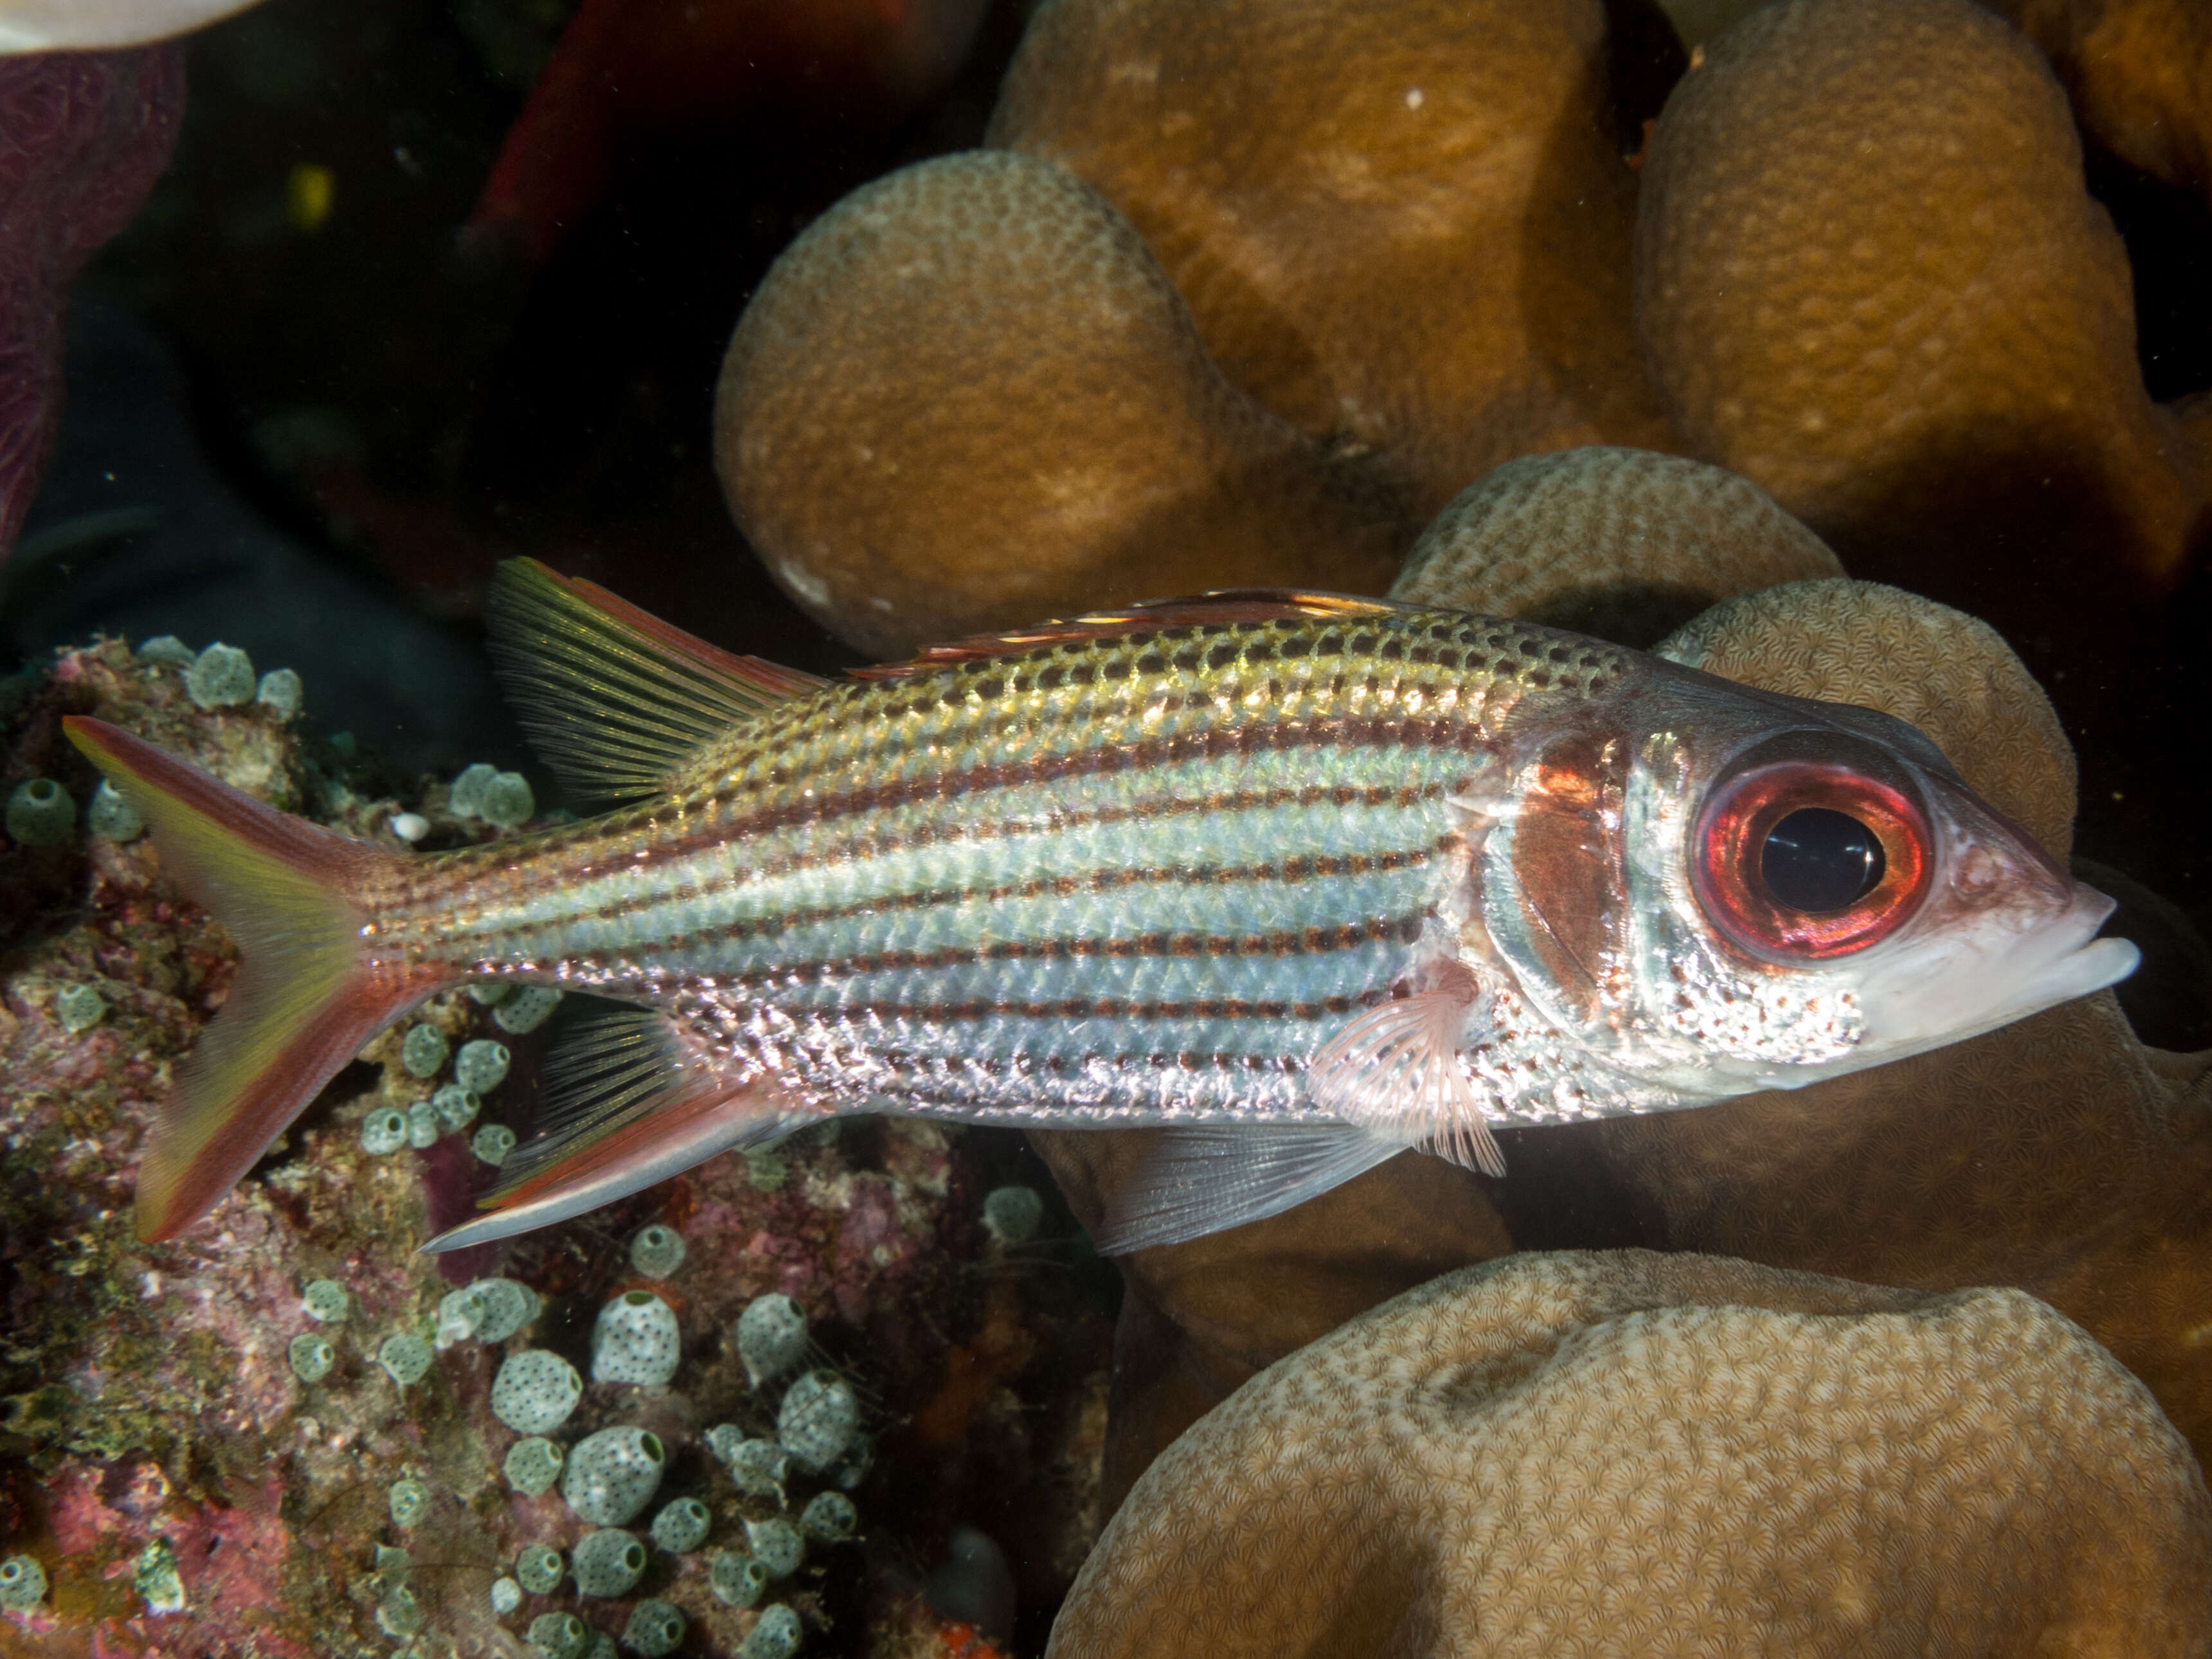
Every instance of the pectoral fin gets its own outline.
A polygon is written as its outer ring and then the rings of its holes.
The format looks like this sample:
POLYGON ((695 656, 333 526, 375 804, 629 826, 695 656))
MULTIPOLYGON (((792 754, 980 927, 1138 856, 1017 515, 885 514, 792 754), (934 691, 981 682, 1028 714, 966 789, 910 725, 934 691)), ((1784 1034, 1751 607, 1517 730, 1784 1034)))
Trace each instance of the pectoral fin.
POLYGON ((1316 1054, 1307 1073, 1308 1092, 1316 1105, 1352 1124, 1383 1134, 1397 1146, 1415 1146, 1497 1178, 1505 1175, 1504 1158, 1485 1118, 1482 1095, 1473 1084, 1462 1054, 1476 1000, 1473 981, 1462 974, 1442 985, 1380 1004, 1356 1018, 1316 1054))

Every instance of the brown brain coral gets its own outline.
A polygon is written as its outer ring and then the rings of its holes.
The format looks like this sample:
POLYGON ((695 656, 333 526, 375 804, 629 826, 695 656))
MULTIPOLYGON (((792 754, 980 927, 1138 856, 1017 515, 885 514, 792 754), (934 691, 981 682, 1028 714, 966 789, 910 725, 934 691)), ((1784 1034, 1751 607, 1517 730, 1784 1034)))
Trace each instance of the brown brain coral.
POLYGON ((1455 498, 1417 540, 1389 593, 1395 598, 1525 618, 1644 647, 1722 599, 1791 581, 1843 574, 1829 548, 1749 482, 1721 468, 1649 451, 1595 446, 1511 461, 1492 471, 1455 498))
POLYGON ((1396 513, 1296 430, 1231 386, 1207 356, 1182 301, 1139 239, 1098 192, 1048 161, 978 151, 907 169, 853 194, 808 230, 781 258, 740 320, 723 367, 716 416, 718 466, 738 521, 780 581, 802 605, 860 648, 891 656, 934 639, 1165 593, 1271 582, 1370 592, 1386 584, 1407 533, 1396 513))
MULTIPOLYGON (((1588 0, 1394 0, 1350 7, 1331 0, 1057 0, 1041 8, 1008 74, 990 141, 1059 162, 1096 185, 1133 221, 1188 301, 1209 346, 1231 379, 1309 433, 1340 435, 1381 451, 1424 518, 1490 465, 1529 452, 1596 441, 1664 447, 1672 441, 1636 362, 1627 283, 1636 190, 1619 136, 1624 104, 1650 112, 1622 46, 1657 21, 1641 7, 1588 0)), ((1656 68, 1669 79, 1681 61, 1670 40, 1656 68)))
POLYGON ((1986 0, 1990 8, 2020 27, 2048 55, 2071 98, 2082 128, 2128 163, 2170 184, 2193 189, 2212 200, 2212 11, 2197 0, 1986 0))
POLYGON ((1048 1651, 1058 1658, 1401 1654, 2025 1652, 2202 1653, 2212 1640, 2212 1502, 2188 1449, 2144 1389, 2076 1326, 2019 1291, 1982 1289, 1929 1297, 1694 1255, 1521 1255, 1448 1275, 1364 1315, 1249 1382, 1153 1464, 1106 1531, 1062 1609, 1048 1651))
POLYGON ((2151 404, 2136 368, 2128 258, 2105 212, 2084 192, 2079 143, 2063 90, 2030 42, 1966 0, 1784 0, 1722 33, 1675 89, 1654 134, 1644 176, 1636 252, 1638 330, 1666 410, 1693 451, 1747 476, 1834 545, 1855 569, 1956 598, 2033 558, 2169 580, 2185 561, 2205 491, 2174 420, 2151 404))

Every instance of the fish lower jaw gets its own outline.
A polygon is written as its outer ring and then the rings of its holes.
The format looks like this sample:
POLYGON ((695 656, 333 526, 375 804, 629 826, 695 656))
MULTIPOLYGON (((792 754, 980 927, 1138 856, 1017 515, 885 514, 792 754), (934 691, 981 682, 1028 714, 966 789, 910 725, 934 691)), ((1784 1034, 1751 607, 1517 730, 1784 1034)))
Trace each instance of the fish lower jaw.
POLYGON ((2113 904, 2106 896, 2083 887, 2065 914, 2027 938, 1991 928, 1962 939, 1929 941, 1873 975, 1860 993, 1866 1012, 1868 1061, 1887 1061, 1978 1035, 2111 986, 2134 972, 2142 953, 2130 940, 2094 936, 2113 904))

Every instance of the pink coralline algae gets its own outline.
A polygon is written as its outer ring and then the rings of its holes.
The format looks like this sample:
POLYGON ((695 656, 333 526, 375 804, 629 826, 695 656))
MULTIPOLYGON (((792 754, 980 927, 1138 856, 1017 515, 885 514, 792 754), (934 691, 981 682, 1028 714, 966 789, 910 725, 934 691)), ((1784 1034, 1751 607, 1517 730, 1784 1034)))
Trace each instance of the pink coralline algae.
POLYGON ((12 547, 50 452, 60 415, 62 355, 61 318, 68 285, 90 255, 127 224, 169 158, 185 100, 183 58, 176 46, 158 46, 111 52, 54 53, 0 58, 0 559, 12 547))
MULTIPOLYGON (((1040 1617, 1056 1603, 1095 1530, 1109 1326, 1103 1310, 1067 1291, 1066 1231, 1016 1253, 990 1240, 981 1217, 1007 1146, 923 1123, 855 1123, 708 1164, 620 1206, 459 1260, 412 1254, 489 1176, 470 1139, 486 1123, 529 1129, 526 1100, 558 1023, 519 1036, 465 993, 435 999, 368 1046, 204 1222, 159 1246, 137 1242, 129 1220, 137 1149, 176 1064, 228 988, 234 960, 223 934, 164 883, 149 842, 78 833, 61 846, 0 845, 0 1283, 9 1343, 0 1350, 0 1551, 35 1559, 51 1586, 38 1606, 0 1611, 0 1652, 158 1659, 520 1656, 532 1619, 571 1612, 611 1640, 646 1599, 681 1612, 689 1655, 734 1654, 771 1604, 800 1620, 808 1654, 925 1651, 937 1626, 921 1613, 921 1583, 957 1524, 1029 1540, 1023 1595, 1040 1617), (565 1451, 610 1427, 652 1436, 666 1461, 647 1511, 690 1499, 709 1517, 698 1548, 653 1547, 632 1592, 578 1601, 573 1579, 533 1594, 514 1589, 518 1552, 537 1543, 570 1557, 586 1528, 556 1483, 530 1494, 507 1479, 506 1454, 524 1437, 491 1412, 492 1380, 512 1352, 546 1349, 588 1375, 592 1321, 607 1303, 643 1289, 674 1312, 680 1355, 667 1385, 594 1381, 549 1437, 565 1451), (791 1296, 809 1321, 805 1374, 830 1373, 857 1400, 866 1455, 767 1494, 741 1490, 708 1444, 709 1427, 775 1440, 780 1387, 754 1388, 736 1348, 738 1313, 769 1291, 791 1296), (406 1030, 428 1023, 449 1042, 502 1041, 514 1064, 470 1123, 380 1157, 362 1146, 362 1121, 441 1087, 403 1062, 406 1030), (822 1489, 851 1499, 859 1537, 818 1543, 758 1607, 730 1607, 711 1593, 709 1561, 797 1517, 822 1489), (377 1359, 394 1336, 431 1343, 456 1284, 493 1276, 528 1287, 535 1313, 495 1342, 463 1334, 404 1387, 377 1359), (640 1278, 630 1243, 649 1224, 681 1238, 684 1259, 664 1278, 640 1278), (57 1005, 87 985, 107 1005, 99 1024, 70 1031, 57 1005), (289 1356, 298 1337, 331 1344, 329 1369, 304 1379, 289 1356)), ((0 787, 51 775, 83 802, 93 790, 58 734, 63 714, 91 712, 125 724, 255 794, 391 845, 399 800, 370 797, 346 757, 303 743, 278 708, 194 707, 180 669, 112 641, 63 654, 43 680, 1 689, 0 787)), ((433 845, 480 836, 426 780, 408 793, 433 845)))

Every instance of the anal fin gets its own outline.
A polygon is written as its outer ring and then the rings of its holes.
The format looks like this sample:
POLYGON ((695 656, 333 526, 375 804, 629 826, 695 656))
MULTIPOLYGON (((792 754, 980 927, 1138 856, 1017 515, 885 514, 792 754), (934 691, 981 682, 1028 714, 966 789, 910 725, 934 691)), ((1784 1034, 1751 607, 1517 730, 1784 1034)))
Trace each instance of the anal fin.
POLYGON ((480 1244, 562 1220, 652 1186, 720 1152, 768 1142, 823 1115, 773 1079, 736 1079, 691 1050, 678 1024, 659 1011, 622 1007, 582 1017, 548 1060, 551 1080, 539 1129, 503 1165, 500 1184, 477 1201, 484 1214, 441 1233, 421 1247, 432 1254, 480 1244))

